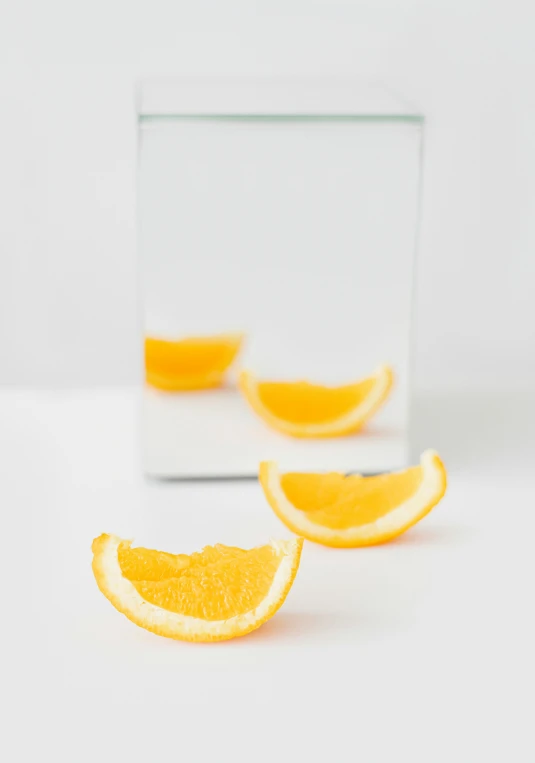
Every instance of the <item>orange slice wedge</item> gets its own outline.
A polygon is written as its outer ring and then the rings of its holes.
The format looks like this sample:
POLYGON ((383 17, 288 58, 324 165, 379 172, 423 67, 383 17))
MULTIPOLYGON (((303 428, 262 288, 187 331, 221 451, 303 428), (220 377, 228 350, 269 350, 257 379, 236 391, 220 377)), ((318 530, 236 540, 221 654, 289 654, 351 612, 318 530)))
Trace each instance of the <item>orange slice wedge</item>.
POLYGON ((367 546, 386 542, 402 534, 426 515, 441 499, 445 493, 447 480, 444 465, 436 452, 429 450, 422 454, 420 465, 402 471, 370 477, 348 476, 338 473, 315 474, 309 473, 280 473, 275 462, 264 462, 260 464, 259 479, 268 501, 276 514, 288 528, 309 540, 328 546, 341 547, 367 546))
POLYGON ((142 548, 133 548, 130 542, 113 535, 104 534, 93 541, 93 571, 99 588, 116 609, 137 625, 158 635, 185 641, 220 641, 244 635, 256 629, 273 616, 283 603, 292 585, 299 565, 303 541, 300 537, 284 541, 272 541, 266 545, 248 550, 221 545, 209 546, 199 553, 178 555, 142 548))
POLYGON ((202 389, 217 387, 222 384, 225 373, 238 354, 243 340, 243 334, 224 334, 215 336, 199 337, 191 337, 176 341, 153 338, 149 337, 145 339, 145 357, 146 379, 148 384, 158 389, 169 392, 202 389))
POLYGON ((308 438, 335 437, 358 431, 371 416, 378 410, 388 397, 393 381, 393 373, 390 367, 382 366, 370 377, 349 385, 331 387, 312 384, 306 381, 286 382, 259 381, 252 373, 245 371, 241 373, 239 381, 241 391, 253 410, 271 427, 293 437, 308 438))

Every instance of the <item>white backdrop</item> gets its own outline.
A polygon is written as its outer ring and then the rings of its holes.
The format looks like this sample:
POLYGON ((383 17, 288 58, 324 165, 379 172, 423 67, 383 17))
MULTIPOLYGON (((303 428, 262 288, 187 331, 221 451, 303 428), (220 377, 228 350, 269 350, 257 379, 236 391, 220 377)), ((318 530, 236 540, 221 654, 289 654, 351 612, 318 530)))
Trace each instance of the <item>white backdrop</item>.
POLYGON ((421 241, 417 342, 417 387, 500 386, 510 381, 526 386, 535 382, 535 255, 535 91, 532 86, 535 56, 532 40, 535 12, 528 2, 491 3, 484 0, 424 0, 300 1, 245 2, 98 0, 86 4, 55 0, 22 0, 3 9, 0 30, 0 384, 82 386, 129 383, 137 378, 140 366, 136 288, 134 192, 135 130, 132 83, 139 75, 352 74, 390 83, 419 103, 427 113, 424 219, 421 241))

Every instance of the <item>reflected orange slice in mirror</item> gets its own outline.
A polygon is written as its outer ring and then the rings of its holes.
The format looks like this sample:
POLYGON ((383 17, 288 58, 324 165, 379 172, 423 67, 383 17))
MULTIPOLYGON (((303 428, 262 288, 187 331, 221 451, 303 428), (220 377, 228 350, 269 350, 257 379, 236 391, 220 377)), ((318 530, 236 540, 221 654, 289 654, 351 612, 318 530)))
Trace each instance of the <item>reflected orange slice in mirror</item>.
POLYGON ((226 372, 235 359, 241 347, 244 335, 240 333, 190 337, 175 341, 150 337, 145 338, 145 358, 146 380, 149 385, 160 390, 171 392, 206 389, 221 386, 226 372))
POLYGON ((245 371, 241 373, 239 382, 241 391, 251 407, 269 426, 293 437, 309 438, 334 437, 356 432, 371 418, 387 399, 393 383, 393 372, 389 366, 382 366, 371 376, 351 384, 332 387, 314 384, 305 381, 287 382, 260 381, 252 373, 245 371))

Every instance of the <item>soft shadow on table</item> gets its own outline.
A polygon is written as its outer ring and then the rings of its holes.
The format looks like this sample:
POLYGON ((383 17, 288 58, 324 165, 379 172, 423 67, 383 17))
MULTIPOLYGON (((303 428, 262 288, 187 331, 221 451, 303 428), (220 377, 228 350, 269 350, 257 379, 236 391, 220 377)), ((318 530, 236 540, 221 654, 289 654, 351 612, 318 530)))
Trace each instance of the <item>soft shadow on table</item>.
POLYGON ((415 526, 402 535, 386 544, 391 547, 423 547, 452 546, 472 539, 476 533, 475 529, 470 527, 458 525, 428 526, 425 523, 415 526))
MULTIPOLYGON (((363 625, 357 615, 349 613, 335 612, 301 612, 281 611, 255 631, 244 637, 248 642, 260 644, 273 642, 286 643, 293 642, 300 644, 309 641, 323 640, 328 637, 332 639, 333 634, 337 637, 343 636, 345 632, 354 632, 356 625, 363 625)), ((230 646, 239 646, 240 638, 226 643, 230 646)))

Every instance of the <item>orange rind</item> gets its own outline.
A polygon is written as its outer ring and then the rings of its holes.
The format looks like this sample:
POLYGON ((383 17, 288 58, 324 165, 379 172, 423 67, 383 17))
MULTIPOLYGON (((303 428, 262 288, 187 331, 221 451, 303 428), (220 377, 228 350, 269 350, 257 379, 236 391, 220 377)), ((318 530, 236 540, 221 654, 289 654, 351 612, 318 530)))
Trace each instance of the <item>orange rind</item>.
POLYGON ((160 636, 187 641, 220 641, 242 636, 258 628, 275 614, 285 600, 298 570, 303 542, 302 538, 271 542, 263 546, 248 550, 221 545, 209 546, 199 553, 176 555, 149 549, 132 547, 131 543, 114 535, 103 534, 93 541, 93 573, 101 591, 116 609, 137 625, 160 636))
POLYGON ((423 452, 419 465, 405 470, 369 477, 358 475, 345 476, 339 473, 314 474, 310 473, 280 473, 276 463, 269 460, 260 464, 259 479, 267 499, 274 512, 289 529, 310 541, 332 547, 354 547, 380 544, 396 538, 422 519, 444 496, 447 484, 446 470, 438 454, 432 450, 423 452))
POLYGON ((274 429, 296 438, 318 438, 335 437, 357 432, 378 410, 388 398, 393 382, 393 372, 389 366, 381 366, 374 374, 369 377, 348 385, 332 387, 310 383, 306 381, 286 382, 260 381, 250 372, 244 371, 240 374, 239 383, 242 393, 250 406, 262 420, 274 429))

